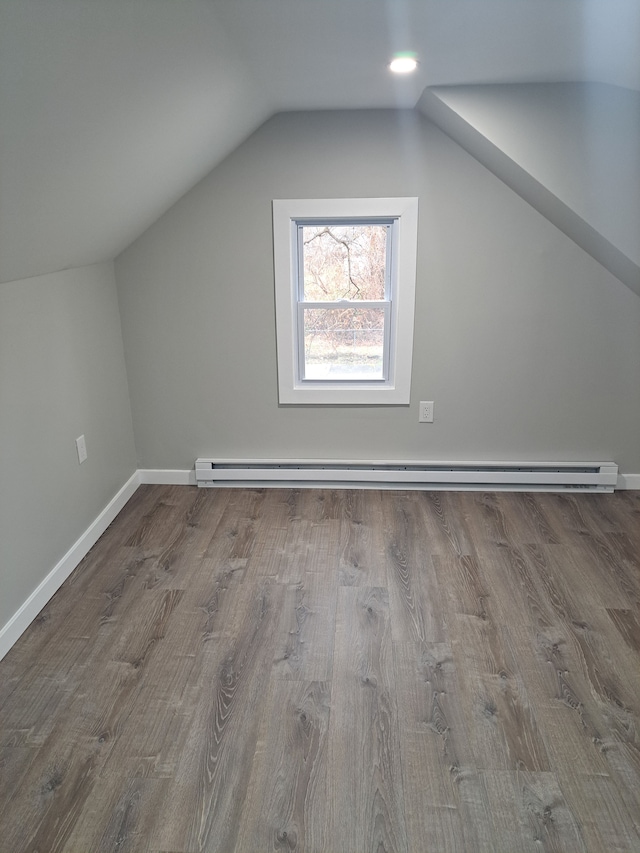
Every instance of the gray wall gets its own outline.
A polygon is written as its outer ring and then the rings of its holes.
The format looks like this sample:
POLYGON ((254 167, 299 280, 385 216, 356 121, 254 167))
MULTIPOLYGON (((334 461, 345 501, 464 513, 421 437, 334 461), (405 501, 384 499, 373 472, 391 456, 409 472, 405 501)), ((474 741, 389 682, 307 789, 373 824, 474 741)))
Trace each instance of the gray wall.
POLYGON ((443 134, 416 113, 366 112, 281 114, 271 119, 117 259, 116 268, 137 449, 141 468, 190 468, 197 456, 320 457, 447 460, 530 459, 614 459, 627 472, 640 472, 640 397, 637 383, 640 365, 640 299, 443 134), (374 196, 419 195, 420 212, 416 326, 411 407, 279 407, 277 401, 271 210, 272 198, 374 196), (425 426, 417 422, 418 400, 435 400, 435 424, 425 426))
POLYGON ((0 628, 4 625, 97 516, 136 469, 134 445, 113 264, 106 263, 0 285, 0 628), (85 433, 89 459, 79 466, 74 439, 85 433))

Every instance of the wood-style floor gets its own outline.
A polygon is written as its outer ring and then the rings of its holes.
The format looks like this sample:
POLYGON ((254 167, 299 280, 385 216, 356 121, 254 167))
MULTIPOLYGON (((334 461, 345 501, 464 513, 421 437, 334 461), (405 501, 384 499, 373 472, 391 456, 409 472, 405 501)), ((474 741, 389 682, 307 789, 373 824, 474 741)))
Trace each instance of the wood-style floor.
POLYGON ((0 847, 1 853, 127 851, 386 853, 640 851, 640 492, 601 495, 285 490, 201 490, 185 487, 144 486, 136 495, 0 665, 0 847))

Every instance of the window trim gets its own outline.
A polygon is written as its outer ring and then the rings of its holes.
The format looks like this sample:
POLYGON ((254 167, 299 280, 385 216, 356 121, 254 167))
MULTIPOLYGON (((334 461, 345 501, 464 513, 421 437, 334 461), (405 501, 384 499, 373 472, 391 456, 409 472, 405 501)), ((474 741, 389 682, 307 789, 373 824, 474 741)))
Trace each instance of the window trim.
POLYGON ((273 200, 274 263, 279 403, 284 404, 359 405, 409 405, 410 393, 413 340, 417 245, 418 199, 414 197, 398 198, 302 199, 273 200), (392 299, 390 334, 389 374, 386 380, 353 380, 317 381, 300 379, 298 366, 297 327, 299 306, 298 283, 298 222, 315 219, 394 219, 392 274, 395 284, 392 299))

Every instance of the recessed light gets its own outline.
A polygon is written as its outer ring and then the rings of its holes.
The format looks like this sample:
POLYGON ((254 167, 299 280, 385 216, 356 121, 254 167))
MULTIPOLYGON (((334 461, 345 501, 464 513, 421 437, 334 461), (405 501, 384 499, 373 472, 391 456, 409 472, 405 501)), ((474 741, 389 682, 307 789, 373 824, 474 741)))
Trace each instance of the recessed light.
POLYGON ((389 68, 393 73, 403 74, 410 73, 416 69, 418 64, 414 54, 399 54, 389 63, 389 68))

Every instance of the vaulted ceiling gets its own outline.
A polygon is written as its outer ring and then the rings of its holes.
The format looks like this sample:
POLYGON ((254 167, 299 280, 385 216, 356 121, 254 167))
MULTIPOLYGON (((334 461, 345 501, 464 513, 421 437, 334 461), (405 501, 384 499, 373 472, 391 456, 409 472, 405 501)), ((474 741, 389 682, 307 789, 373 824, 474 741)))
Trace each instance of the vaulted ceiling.
POLYGON ((0 281, 8 281, 113 258, 273 112, 295 109, 415 107, 426 87, 471 84, 566 81, 597 81, 640 91, 640 4, 633 0, 215 0, 0 0, 0 281), (421 61, 417 75, 393 80, 386 66, 393 52, 413 50, 421 61))

